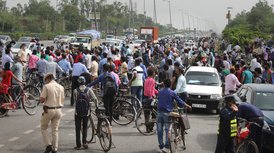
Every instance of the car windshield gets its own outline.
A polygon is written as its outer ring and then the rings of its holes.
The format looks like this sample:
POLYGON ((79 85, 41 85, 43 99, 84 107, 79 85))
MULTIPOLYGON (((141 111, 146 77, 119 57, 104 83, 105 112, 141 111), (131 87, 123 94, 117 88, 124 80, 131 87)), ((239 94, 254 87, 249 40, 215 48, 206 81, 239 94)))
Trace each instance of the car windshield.
POLYGON ((0 36, 0 40, 6 40, 7 37, 4 36, 0 36))
POLYGON ((23 37, 21 38, 17 41, 26 42, 27 42, 31 40, 32 39, 27 37, 23 37))
POLYGON ((76 38, 75 42, 84 43, 88 43, 88 38, 76 38))
POLYGON ((255 100, 254 105, 263 110, 274 110, 274 105, 273 101, 274 97, 274 93, 272 92, 257 92, 255 98, 255 100))
POLYGON ((60 39, 67 39, 69 37, 65 36, 61 36, 63 37, 60 37, 60 39))
POLYGON ((219 86, 220 82, 217 75, 215 73, 205 72, 189 72, 186 74, 186 78, 187 84, 196 85, 200 85, 215 86, 219 86))
POLYGON ((135 44, 141 44, 145 41, 140 41, 136 40, 138 41, 134 41, 135 44))
POLYGON ((28 43, 17 43, 12 47, 15 48, 21 48, 19 47, 23 44, 27 44, 25 45, 28 46, 30 45, 28 43))

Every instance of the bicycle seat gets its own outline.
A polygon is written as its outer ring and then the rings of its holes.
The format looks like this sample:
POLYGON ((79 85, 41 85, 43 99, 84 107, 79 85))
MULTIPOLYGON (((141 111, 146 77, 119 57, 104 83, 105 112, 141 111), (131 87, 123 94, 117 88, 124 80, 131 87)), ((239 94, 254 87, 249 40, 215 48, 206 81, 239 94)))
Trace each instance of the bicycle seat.
POLYGON ((96 110, 96 111, 101 112, 105 111, 105 108, 103 107, 98 107, 96 110))
POLYGON ((176 118, 180 117, 180 114, 176 112, 170 112, 169 115, 171 117, 175 117, 176 118))

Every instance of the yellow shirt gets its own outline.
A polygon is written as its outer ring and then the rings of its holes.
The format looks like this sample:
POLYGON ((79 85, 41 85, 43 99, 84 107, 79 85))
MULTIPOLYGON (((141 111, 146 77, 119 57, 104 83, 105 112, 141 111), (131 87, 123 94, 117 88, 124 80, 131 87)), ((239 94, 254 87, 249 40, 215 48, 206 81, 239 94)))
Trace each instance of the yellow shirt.
POLYGON ((63 106, 64 104, 65 97, 64 93, 64 89, 63 86, 62 86, 55 81, 53 79, 52 81, 45 85, 44 86, 42 92, 40 96, 41 98, 45 98, 44 106, 45 105, 49 107, 54 107, 63 106))

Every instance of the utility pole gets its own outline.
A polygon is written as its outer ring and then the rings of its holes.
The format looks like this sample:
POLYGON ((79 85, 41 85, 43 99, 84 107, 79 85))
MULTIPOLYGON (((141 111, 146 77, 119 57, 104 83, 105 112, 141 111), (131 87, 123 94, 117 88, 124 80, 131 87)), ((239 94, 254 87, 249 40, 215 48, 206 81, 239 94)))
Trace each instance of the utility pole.
POLYGON ((129 24, 128 22, 129 25, 129 29, 131 26, 131 7, 130 3, 131 5, 131 0, 129 0, 128 8, 129 10, 129 20, 128 18, 129 24))
POLYGON ((145 0, 144 1, 144 27, 146 24, 146 5, 145 0))
POLYGON ((156 1, 154 0, 154 21, 156 25, 157 23, 157 18, 156 5, 156 1))
POLYGON ((96 13, 96 4, 95 0, 93 0, 93 9, 94 13, 93 11, 94 15, 95 25, 95 30, 98 30, 98 27, 96 13))
MULTIPOLYGON (((170 22, 171 32, 171 37, 173 34, 173 29, 172 22, 171 9, 171 0, 168 0, 169 6, 170 22)), ((154 1, 155 1, 156 0, 154 0, 154 1)))

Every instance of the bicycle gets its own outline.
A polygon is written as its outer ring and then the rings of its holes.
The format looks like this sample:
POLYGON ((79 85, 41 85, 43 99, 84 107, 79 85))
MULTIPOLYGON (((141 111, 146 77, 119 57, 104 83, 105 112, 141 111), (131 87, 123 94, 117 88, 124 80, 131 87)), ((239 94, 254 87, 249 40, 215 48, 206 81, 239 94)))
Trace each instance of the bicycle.
MULTIPOLYGON (((111 149, 112 141, 112 133, 111 126, 107 118, 109 118, 108 117, 104 115, 105 109, 106 108, 99 108, 97 105, 95 111, 96 112, 94 112, 98 120, 97 121, 97 127, 96 129, 94 121, 91 114, 89 117, 88 124, 88 131, 92 133, 90 135, 91 137, 86 141, 89 143, 96 143, 96 139, 95 138, 95 142, 93 142, 95 135, 99 138, 100 144, 102 148, 105 152, 107 152, 111 149)), ((92 113, 91 107, 90 110, 92 113)))
POLYGON ((178 148, 179 144, 182 144, 182 149, 185 150, 186 148, 185 138, 186 130, 183 126, 182 124, 183 124, 181 120, 180 122, 181 115, 182 117, 183 111, 186 115, 187 111, 185 108, 178 108, 173 111, 175 112, 172 112, 168 115, 170 116, 172 121, 171 122, 169 129, 168 135, 169 147, 171 153, 177 153, 178 148))
POLYGON ((132 104, 127 101, 120 99, 121 100, 117 99, 119 100, 115 100, 113 106, 113 114, 112 118, 115 123, 119 125, 127 125, 131 123, 135 120, 136 115, 136 111, 132 104))
POLYGON ((143 106, 137 113, 135 121, 135 125, 138 131, 142 134, 146 136, 152 135, 156 133, 156 125, 157 111, 157 107, 158 99, 156 98, 152 101, 151 105, 143 105, 143 106))
POLYGON ((250 127, 252 124, 260 127, 260 125, 254 122, 250 122, 245 119, 241 118, 238 118, 239 127, 238 130, 236 140, 236 153, 259 153, 259 150, 257 145, 254 141, 249 138, 250 132, 250 127))
POLYGON ((32 115, 36 114, 37 108, 37 107, 39 104, 40 91, 37 88, 37 87, 30 85, 28 85, 24 87, 21 85, 19 85, 19 94, 16 95, 14 94, 15 97, 12 98, 12 93, 16 86, 13 86, 7 94, 0 94, 0 118, 5 116, 8 114, 9 110, 14 110, 19 109, 20 103, 21 103, 23 108, 28 115, 32 115))
POLYGON ((33 70, 29 75, 26 83, 27 85, 31 85, 37 87, 41 92, 44 83, 43 81, 43 77, 38 74, 38 70, 33 70))
POLYGON ((67 97, 69 97, 71 93, 71 80, 72 82, 71 77, 70 75, 66 75, 62 77, 58 79, 57 78, 57 82, 64 87, 65 95, 67 97))

